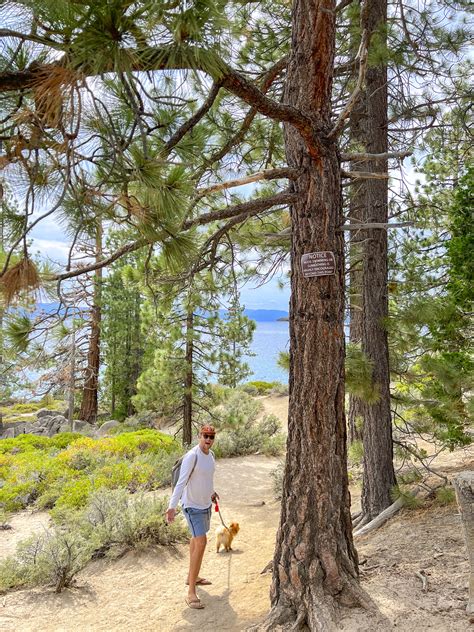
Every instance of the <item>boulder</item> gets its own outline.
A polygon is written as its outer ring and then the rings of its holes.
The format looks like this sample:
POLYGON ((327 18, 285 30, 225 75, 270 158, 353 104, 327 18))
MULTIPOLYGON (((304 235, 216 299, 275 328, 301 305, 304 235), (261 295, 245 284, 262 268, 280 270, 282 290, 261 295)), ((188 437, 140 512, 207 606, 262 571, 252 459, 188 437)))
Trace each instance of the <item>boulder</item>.
POLYGON ((77 432, 81 432, 81 431, 90 429, 92 426, 88 422, 81 420, 75 420, 74 423, 75 431, 77 432))
POLYGON ((48 417, 43 421, 42 425, 50 429, 53 428, 59 428, 64 422, 65 424, 67 420, 62 416, 60 415, 56 415, 53 417, 48 417))
POLYGON ((21 434, 29 433, 29 428, 31 424, 27 422, 23 423, 24 422, 16 423, 13 429, 14 431, 15 437, 21 434))
POLYGON ((54 416, 58 415, 58 412, 53 410, 45 409, 41 409, 37 411, 36 415, 37 419, 42 419, 40 418, 54 416))
POLYGON ((2 435, 2 439, 14 438, 15 434, 14 428, 7 428, 2 435))
POLYGON ((101 425, 97 432, 97 436, 99 437, 103 437, 109 434, 111 429, 116 427, 120 425, 119 421, 112 420, 108 421, 101 425))

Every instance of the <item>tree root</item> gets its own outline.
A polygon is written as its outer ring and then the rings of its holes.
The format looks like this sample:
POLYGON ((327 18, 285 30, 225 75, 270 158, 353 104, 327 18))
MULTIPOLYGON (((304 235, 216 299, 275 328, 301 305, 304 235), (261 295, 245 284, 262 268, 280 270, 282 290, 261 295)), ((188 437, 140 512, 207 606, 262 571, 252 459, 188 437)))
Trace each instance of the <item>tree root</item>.
POLYGON ((353 529, 360 528, 369 522, 369 520, 367 516, 361 512, 359 512, 359 513, 352 523, 353 529))
POLYGON ((372 520, 369 522, 367 516, 365 521, 363 520, 357 524, 357 529, 353 533, 354 538, 362 536, 378 528, 395 515, 404 505, 403 498, 399 498, 391 505, 372 520))
POLYGON ((288 607, 278 606, 274 606, 263 621, 256 625, 246 629, 246 632, 273 632, 287 630, 291 630, 293 625, 298 621, 299 617, 297 617, 295 611, 288 607))

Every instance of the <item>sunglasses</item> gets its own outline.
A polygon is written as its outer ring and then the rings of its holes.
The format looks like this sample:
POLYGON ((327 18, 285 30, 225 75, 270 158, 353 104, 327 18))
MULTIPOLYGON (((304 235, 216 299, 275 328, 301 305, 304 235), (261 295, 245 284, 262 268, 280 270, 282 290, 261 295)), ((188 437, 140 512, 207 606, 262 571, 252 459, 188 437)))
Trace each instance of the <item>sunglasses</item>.
POLYGON ((204 439, 208 439, 213 440, 215 439, 215 435, 213 434, 209 434, 203 433, 203 435, 202 435, 204 439))

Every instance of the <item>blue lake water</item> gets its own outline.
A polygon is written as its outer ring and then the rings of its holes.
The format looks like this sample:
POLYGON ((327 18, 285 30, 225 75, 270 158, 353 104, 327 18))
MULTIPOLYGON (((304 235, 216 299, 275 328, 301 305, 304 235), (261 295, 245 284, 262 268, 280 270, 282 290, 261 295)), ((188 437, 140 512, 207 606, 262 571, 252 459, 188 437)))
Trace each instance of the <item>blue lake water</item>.
POLYGON ((289 323, 286 321, 275 321, 271 322, 257 322, 251 349, 255 355, 245 359, 254 374, 248 378, 248 381, 258 380, 267 381, 278 381, 284 383, 288 383, 288 373, 277 365, 278 356, 280 351, 289 351, 289 323))

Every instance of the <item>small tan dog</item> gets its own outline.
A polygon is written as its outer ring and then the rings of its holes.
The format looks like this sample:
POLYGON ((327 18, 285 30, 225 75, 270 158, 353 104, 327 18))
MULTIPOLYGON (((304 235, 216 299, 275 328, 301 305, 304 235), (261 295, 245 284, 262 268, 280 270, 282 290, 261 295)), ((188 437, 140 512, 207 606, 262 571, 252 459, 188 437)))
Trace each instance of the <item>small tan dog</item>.
POLYGON ((224 546, 226 552, 232 550, 231 544, 234 538, 238 533, 240 528, 238 523, 232 522, 228 528, 222 526, 216 529, 216 551, 218 554, 221 546, 224 546))

